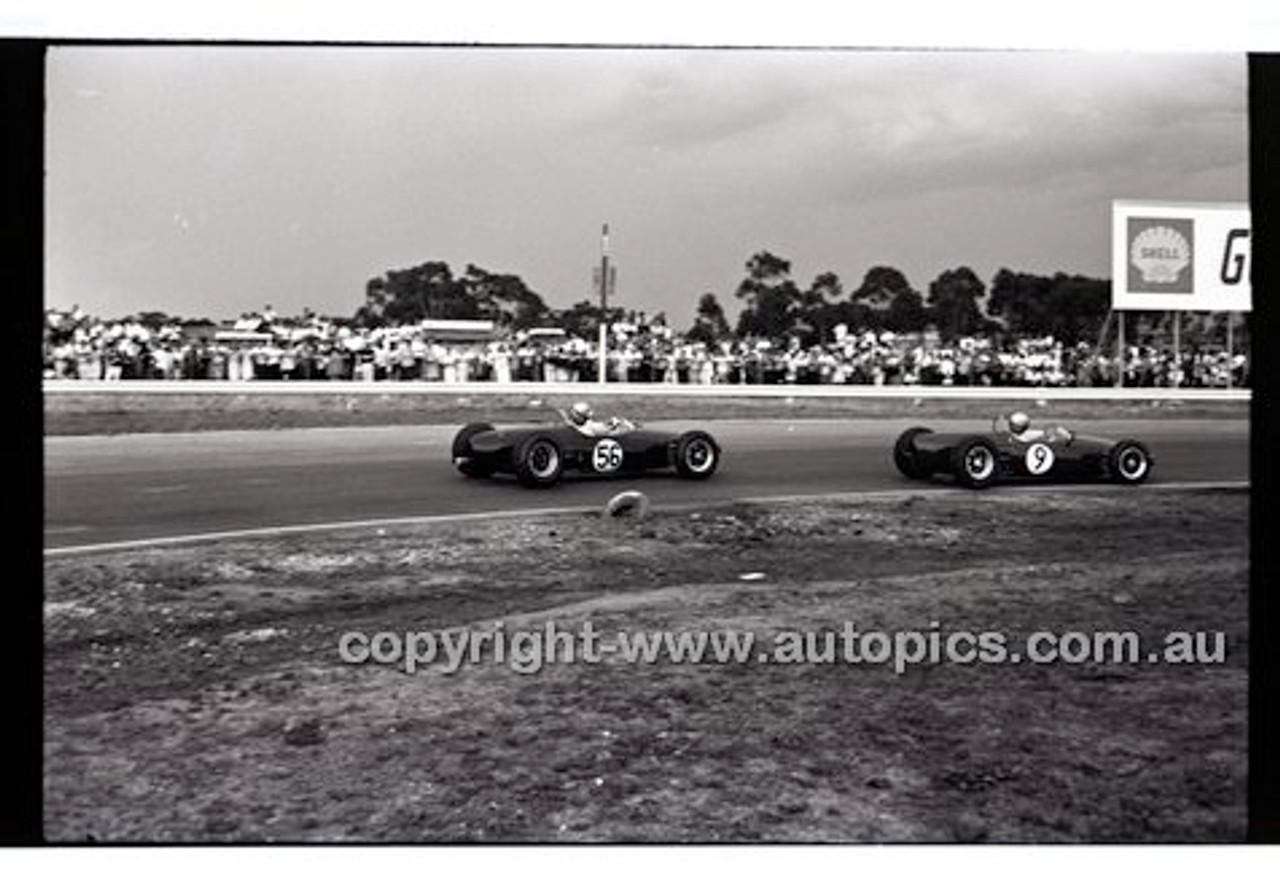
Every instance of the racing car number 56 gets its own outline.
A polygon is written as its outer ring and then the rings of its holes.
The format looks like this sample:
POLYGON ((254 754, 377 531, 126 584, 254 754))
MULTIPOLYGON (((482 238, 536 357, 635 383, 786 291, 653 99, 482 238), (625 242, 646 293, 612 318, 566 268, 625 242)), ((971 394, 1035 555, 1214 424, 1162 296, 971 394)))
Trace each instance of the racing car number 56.
POLYGON ((622 465, 624 458, 624 453, 621 445, 616 440, 605 438, 597 442, 592 453, 592 463, 595 470, 602 473, 617 471, 622 465))

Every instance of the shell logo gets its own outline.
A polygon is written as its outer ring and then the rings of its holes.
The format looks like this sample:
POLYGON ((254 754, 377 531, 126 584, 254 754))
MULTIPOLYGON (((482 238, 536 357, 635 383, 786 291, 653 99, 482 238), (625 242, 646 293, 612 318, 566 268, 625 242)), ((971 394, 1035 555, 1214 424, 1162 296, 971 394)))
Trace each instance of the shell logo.
POLYGON ((1170 226, 1158 225, 1141 230, 1131 243, 1130 261, 1140 271, 1143 282, 1151 284, 1171 284, 1177 281, 1181 273, 1191 262, 1191 249, 1187 238, 1170 226))

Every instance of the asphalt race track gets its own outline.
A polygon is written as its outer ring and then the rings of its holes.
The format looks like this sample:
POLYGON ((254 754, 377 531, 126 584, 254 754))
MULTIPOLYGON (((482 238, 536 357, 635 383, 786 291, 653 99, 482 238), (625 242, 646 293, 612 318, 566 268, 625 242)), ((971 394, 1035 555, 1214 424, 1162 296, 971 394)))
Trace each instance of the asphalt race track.
MULTIPOLYGON (((603 506, 617 491, 641 488, 656 506, 796 495, 948 488, 943 479, 926 483, 907 481, 894 470, 889 450, 898 433, 908 425, 927 424, 941 431, 986 430, 990 421, 880 420, 772 420, 650 423, 651 428, 704 428, 718 439, 724 452, 719 470, 709 481, 690 482, 665 473, 637 479, 591 480, 567 476, 558 487, 544 491, 527 490, 505 476, 485 481, 467 480, 452 469, 448 448, 457 426, 304 429, 152 435, 49 437, 44 440, 45 550, 276 527, 545 508, 603 506)), ((1157 459, 1150 484, 1247 482, 1249 478, 1248 420, 1185 420, 1063 421, 1084 433, 1143 439, 1157 459)))

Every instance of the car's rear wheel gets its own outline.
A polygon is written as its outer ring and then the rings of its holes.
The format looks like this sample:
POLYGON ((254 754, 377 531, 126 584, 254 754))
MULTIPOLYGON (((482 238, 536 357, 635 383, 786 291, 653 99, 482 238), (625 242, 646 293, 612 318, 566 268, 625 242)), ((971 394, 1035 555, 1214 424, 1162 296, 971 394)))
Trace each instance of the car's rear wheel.
POLYGON ((563 471, 564 461, 562 452, 555 440, 545 436, 533 436, 520 444, 517 449, 515 459, 515 470, 517 478, 524 486, 535 488, 543 488, 553 486, 559 480, 563 471))
POLYGON ((1110 451, 1107 458, 1108 469, 1113 480, 1124 484, 1135 485, 1144 481, 1150 473, 1152 465, 1152 459, 1145 445, 1136 441, 1128 440, 1117 443, 1110 451))
POLYGON ((473 478, 484 478, 492 475, 494 470, 490 465, 481 459, 475 457, 471 448, 471 438, 479 433, 494 430, 493 425, 486 423, 473 423, 465 426, 455 435, 452 445, 452 457, 455 468, 463 475, 473 478))
POLYGON ((920 462, 914 442, 917 436, 931 434, 934 430, 924 427, 913 427, 905 431, 900 435, 895 443, 893 451, 893 458, 896 466, 901 474, 911 479, 919 480, 929 478, 931 471, 923 468, 920 462))
POLYGON ((998 451, 995 445, 989 438, 978 437, 965 440, 951 451, 952 473, 958 482, 970 488, 979 489, 988 487, 995 481, 998 471, 998 451))
POLYGON ((674 466, 680 476, 693 479, 705 479, 713 474, 718 465, 720 450, 717 443, 712 436, 705 432, 695 430, 682 434, 677 440, 674 451, 674 466))

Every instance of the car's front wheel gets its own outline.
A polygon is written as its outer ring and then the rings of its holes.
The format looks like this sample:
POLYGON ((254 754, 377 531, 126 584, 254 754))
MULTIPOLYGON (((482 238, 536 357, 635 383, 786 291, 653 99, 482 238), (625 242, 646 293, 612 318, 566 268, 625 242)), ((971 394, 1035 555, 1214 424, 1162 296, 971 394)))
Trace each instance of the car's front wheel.
POLYGON ((705 479, 713 474, 718 465, 720 450, 717 443, 710 434, 700 431, 692 431, 683 434, 677 441, 674 450, 674 466, 680 476, 693 479, 705 479))
POLYGON ((967 487, 977 489, 986 488, 995 481, 998 471, 998 449, 990 439, 983 437, 976 437, 964 441, 951 451, 952 471, 957 481, 967 487))
POLYGON ((1117 443, 1110 451, 1107 458, 1108 469, 1113 479, 1124 484, 1135 485, 1144 481, 1150 473, 1152 461, 1149 451, 1142 443, 1130 440, 1117 443))
POLYGON ((544 436, 533 436, 520 444, 517 448, 514 465, 517 478, 525 487, 538 488, 550 487, 558 482, 563 471, 564 461, 562 451, 554 439, 544 436))

